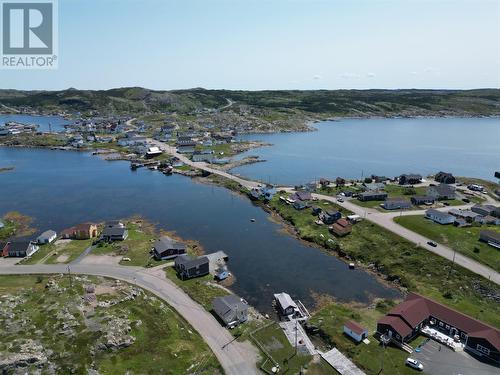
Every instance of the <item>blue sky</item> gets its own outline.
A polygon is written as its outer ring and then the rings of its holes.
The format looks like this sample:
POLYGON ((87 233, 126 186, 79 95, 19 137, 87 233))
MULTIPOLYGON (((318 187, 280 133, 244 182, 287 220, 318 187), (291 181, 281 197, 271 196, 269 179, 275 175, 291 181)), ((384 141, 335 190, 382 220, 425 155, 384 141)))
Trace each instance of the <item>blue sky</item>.
POLYGON ((267 1, 233 0, 59 0, 59 68, 55 71, 22 71, 0 70, 0 87, 24 89, 62 89, 70 87, 85 89, 102 89, 127 86, 142 86, 155 89, 171 89, 197 87, 256 90, 261 89, 414 88, 463 88, 500 87, 500 1, 494 0, 391 0, 344 0, 277 0, 267 1))

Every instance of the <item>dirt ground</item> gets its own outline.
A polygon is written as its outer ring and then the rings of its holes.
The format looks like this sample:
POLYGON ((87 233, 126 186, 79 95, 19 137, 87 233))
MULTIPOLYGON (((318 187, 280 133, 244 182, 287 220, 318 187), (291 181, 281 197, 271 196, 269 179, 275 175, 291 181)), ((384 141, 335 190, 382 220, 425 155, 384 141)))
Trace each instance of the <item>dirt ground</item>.
POLYGON ((80 264, 85 265, 91 264, 106 265, 118 265, 120 261, 122 258, 121 256, 105 255, 94 255, 90 254, 81 260, 80 264))

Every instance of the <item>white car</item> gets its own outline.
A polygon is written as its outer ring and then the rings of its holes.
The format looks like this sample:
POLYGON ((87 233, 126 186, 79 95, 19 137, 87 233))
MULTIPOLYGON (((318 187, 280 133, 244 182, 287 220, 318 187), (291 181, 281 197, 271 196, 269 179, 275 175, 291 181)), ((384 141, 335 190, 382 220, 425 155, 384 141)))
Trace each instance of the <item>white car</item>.
POLYGON ((411 358, 407 358, 406 361, 406 365, 408 365, 408 366, 418 370, 421 371, 423 370, 423 364, 415 359, 411 358))

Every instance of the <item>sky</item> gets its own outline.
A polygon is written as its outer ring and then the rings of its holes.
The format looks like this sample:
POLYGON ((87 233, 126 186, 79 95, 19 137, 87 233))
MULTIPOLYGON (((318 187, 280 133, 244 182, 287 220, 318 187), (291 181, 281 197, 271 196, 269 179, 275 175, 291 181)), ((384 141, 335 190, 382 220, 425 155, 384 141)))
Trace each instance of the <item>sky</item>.
POLYGON ((496 0, 364 0, 259 0, 59 0, 59 50, 57 70, 0 70, 0 88, 59 90, 71 87, 82 89, 107 89, 116 87, 139 86, 155 89, 181 89, 194 87, 255 90, 267 89, 436 88, 458 89, 500 87, 500 1, 496 0))

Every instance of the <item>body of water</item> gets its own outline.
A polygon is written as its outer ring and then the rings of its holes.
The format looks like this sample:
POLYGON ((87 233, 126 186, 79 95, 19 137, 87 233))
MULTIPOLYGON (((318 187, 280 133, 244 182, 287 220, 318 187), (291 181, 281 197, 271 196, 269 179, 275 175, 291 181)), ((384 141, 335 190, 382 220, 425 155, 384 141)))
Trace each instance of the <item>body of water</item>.
POLYGON ((0 173, 0 215, 14 210, 33 217, 39 232, 49 229, 60 230, 85 221, 100 221, 129 217, 137 213, 166 229, 176 231, 182 238, 198 240, 207 252, 224 250, 230 257, 229 268, 236 276, 237 280, 232 289, 262 311, 270 311, 273 293, 286 291, 309 306, 313 304, 311 293, 328 294, 342 300, 368 301, 371 296, 392 297, 398 295, 397 291, 387 288, 371 275, 360 270, 349 270, 346 264, 316 248, 309 247, 292 237, 282 233, 283 226, 270 220, 270 215, 246 199, 223 188, 194 182, 189 178, 177 175, 169 176, 143 169, 132 173, 127 162, 107 162, 86 153, 34 149, 0 148, 0 166, 6 165, 16 167, 13 171, 0 173))
POLYGON ((233 173, 271 183, 291 185, 300 184, 323 177, 332 178, 339 176, 350 178, 358 178, 372 174, 390 176, 397 176, 404 173, 419 173, 423 175, 433 174, 441 170, 461 176, 475 177, 494 180, 494 171, 500 169, 500 118, 441 118, 431 119, 355 119, 322 122, 315 125, 318 131, 302 133, 262 134, 244 135, 242 139, 260 140, 274 145, 251 150, 240 156, 257 155, 267 162, 247 165, 233 169, 233 173))
POLYGON ((6 123, 12 121, 25 124, 34 124, 38 125, 38 130, 44 132, 49 132, 50 130, 53 132, 62 132, 65 130, 64 125, 70 124, 72 120, 68 120, 62 117, 56 116, 43 116, 21 115, 9 114, 11 115, 0 115, 0 126, 2 126, 6 123))

